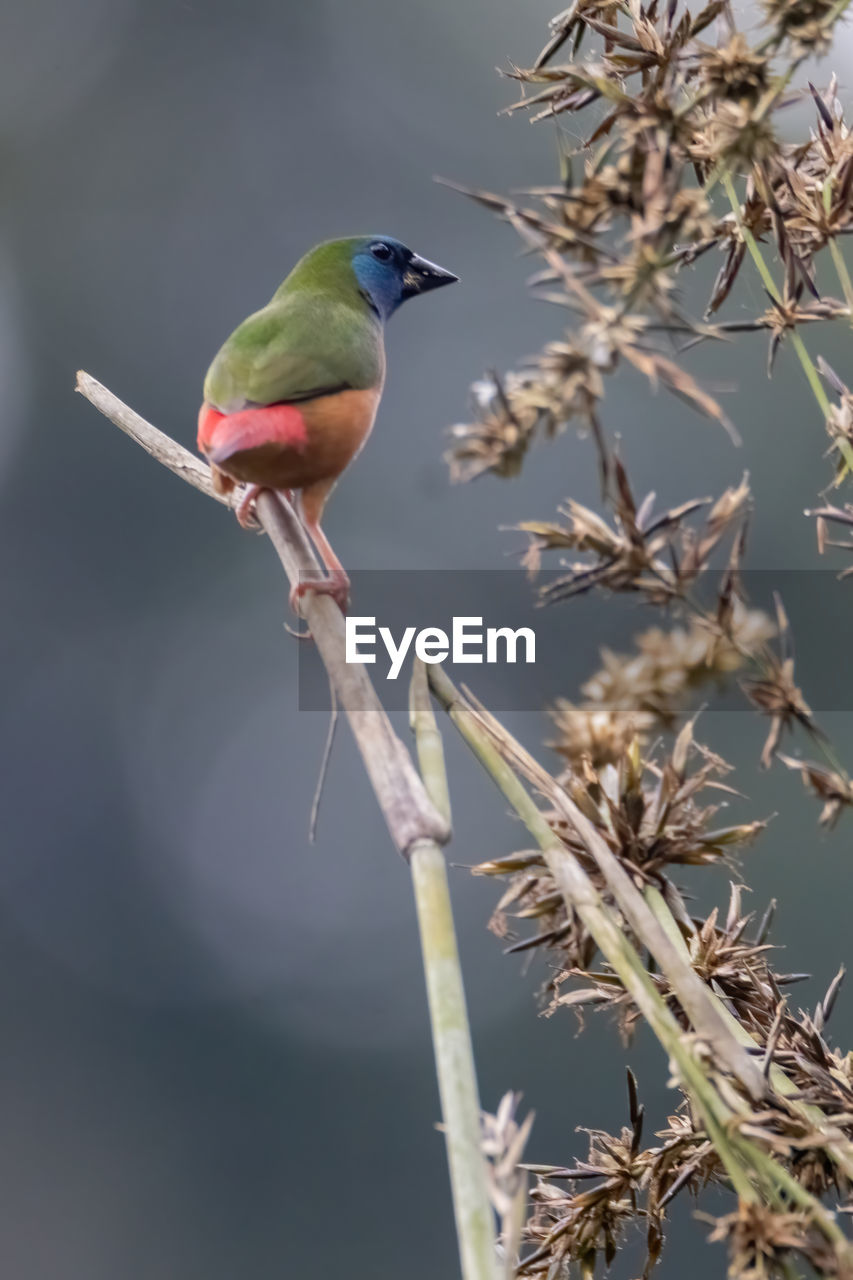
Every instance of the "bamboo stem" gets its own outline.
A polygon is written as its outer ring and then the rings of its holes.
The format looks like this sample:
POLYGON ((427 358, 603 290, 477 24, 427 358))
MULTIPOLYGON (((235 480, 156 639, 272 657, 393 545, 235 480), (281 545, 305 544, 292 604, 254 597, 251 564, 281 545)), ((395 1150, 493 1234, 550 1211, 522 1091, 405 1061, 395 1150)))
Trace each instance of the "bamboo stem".
POLYGON ((469 1028, 444 857, 435 841, 421 841, 414 846, 410 862, 417 912, 448 1161, 463 1280, 495 1280, 497 1263, 494 1236, 494 1220, 488 1196, 485 1165, 480 1146, 480 1113, 469 1028))
MULTIPOLYGON (((412 847, 410 863, 419 927, 459 1249, 463 1280, 496 1280, 497 1266, 493 1215, 490 1203, 486 1168, 481 1147, 480 1107, 473 1051, 444 856, 434 840, 420 840, 412 847)), ((450 806, 442 743, 429 697, 424 665, 416 659, 410 689, 410 723, 414 733, 425 787, 436 807, 449 824, 450 806)))
POLYGON ((450 829, 451 823, 451 808, 442 737, 435 718, 430 698, 425 664, 417 657, 414 662, 409 694, 409 720, 415 739, 420 770, 428 795, 450 829))

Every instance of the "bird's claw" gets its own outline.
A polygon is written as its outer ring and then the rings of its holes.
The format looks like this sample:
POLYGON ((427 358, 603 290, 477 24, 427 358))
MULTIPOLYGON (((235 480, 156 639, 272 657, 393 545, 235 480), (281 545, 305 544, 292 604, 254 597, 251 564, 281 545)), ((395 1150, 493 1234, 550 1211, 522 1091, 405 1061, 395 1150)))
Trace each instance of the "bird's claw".
POLYGON ((246 530, 259 528, 260 524, 254 511, 255 499, 262 490, 262 485, 251 485, 247 487, 235 511, 237 520, 241 527, 246 530))
MULTIPOLYGON (((239 503, 235 509, 236 518, 243 529, 252 530, 257 530, 262 527, 255 508, 255 500, 263 490, 264 486, 258 485, 248 485, 239 503)), ((294 490, 285 489, 279 491, 289 504, 294 505, 294 490)))
POLYGON ((346 614, 349 607, 350 581, 347 575, 341 571, 333 571, 328 576, 314 580, 302 581, 292 587, 290 594, 290 605, 294 612, 301 616, 299 602, 303 596, 309 593, 328 595, 336 602, 342 613, 346 614))
POLYGON ((301 631, 286 622, 283 624, 286 632, 294 638, 300 641, 309 641, 313 639, 310 629, 306 629, 301 631))

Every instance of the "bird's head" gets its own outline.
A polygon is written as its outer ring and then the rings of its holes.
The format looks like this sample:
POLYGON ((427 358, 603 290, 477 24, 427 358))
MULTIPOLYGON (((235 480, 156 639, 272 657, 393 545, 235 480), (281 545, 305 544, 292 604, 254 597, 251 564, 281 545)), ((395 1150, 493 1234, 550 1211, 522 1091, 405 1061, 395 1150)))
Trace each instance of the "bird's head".
POLYGON ((343 281, 344 273, 353 279, 360 294, 381 320, 385 321, 406 299, 456 281, 458 277, 415 253, 393 237, 374 235, 325 242, 308 253, 297 266, 285 286, 303 282, 337 291, 343 281))
POLYGON ((454 282, 458 279, 456 275, 417 255, 399 241, 385 235, 360 238, 353 246, 352 265, 361 292, 383 320, 387 319, 403 301, 417 295, 454 282))

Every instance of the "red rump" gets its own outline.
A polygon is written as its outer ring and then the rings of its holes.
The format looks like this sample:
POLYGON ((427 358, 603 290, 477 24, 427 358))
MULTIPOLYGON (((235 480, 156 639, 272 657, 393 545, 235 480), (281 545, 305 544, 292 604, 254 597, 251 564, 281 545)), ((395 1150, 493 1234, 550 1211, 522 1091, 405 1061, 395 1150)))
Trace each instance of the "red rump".
POLYGON ((215 462, 224 460, 236 453, 274 443, 301 452, 307 444, 307 433, 304 418, 295 406, 282 403, 245 409, 232 414, 222 414, 205 401, 199 412, 197 441, 199 449, 215 462))

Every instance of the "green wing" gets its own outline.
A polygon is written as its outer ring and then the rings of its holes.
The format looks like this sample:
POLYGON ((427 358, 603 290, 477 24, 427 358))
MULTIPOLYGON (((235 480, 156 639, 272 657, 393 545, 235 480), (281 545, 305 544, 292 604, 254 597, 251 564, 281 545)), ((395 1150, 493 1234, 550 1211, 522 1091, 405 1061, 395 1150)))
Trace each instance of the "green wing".
POLYGON ((366 306, 362 310, 324 294, 300 290, 275 297, 266 307, 247 318, 231 335, 215 357, 204 382, 205 400, 226 414, 248 406, 299 401, 346 389, 366 389, 378 384, 382 376, 383 356, 381 327, 366 306))

